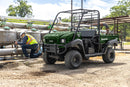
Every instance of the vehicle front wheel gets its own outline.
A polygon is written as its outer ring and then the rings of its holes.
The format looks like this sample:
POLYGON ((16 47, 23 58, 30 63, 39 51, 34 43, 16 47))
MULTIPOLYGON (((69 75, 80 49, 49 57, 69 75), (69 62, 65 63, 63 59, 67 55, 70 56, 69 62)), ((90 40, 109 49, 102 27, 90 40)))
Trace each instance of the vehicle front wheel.
POLYGON ((81 52, 79 52, 75 50, 73 50, 69 51, 67 54, 66 52, 65 59, 65 63, 66 67, 71 68, 69 69, 74 69, 79 67, 81 65, 82 61, 82 57, 80 53, 81 52))
POLYGON ((44 53, 43 58, 44 62, 47 64, 54 64, 56 61, 56 59, 49 57, 49 54, 48 53, 44 53))
POLYGON ((103 61, 106 63, 112 63, 114 61, 115 57, 115 53, 114 49, 110 48, 109 47, 106 53, 106 54, 103 55, 103 61))

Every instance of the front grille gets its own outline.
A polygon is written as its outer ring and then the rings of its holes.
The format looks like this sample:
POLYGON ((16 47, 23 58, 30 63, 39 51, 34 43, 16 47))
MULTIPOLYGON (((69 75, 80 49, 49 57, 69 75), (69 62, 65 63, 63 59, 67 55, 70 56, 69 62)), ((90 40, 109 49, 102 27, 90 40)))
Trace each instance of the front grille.
POLYGON ((62 53, 64 53, 66 49, 64 45, 56 44, 44 44, 44 51, 51 53, 57 54, 62 53))
POLYGON ((45 43, 44 48, 47 52, 51 52, 56 53, 57 49, 57 46, 54 44, 46 44, 45 43))

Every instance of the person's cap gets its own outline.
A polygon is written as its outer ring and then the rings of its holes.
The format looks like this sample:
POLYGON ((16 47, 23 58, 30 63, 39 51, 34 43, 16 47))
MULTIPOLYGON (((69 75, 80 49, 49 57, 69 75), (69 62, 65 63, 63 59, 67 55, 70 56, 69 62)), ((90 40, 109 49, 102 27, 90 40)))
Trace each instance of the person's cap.
POLYGON ((20 35, 21 37, 24 33, 25 35, 25 32, 21 32, 20 35))

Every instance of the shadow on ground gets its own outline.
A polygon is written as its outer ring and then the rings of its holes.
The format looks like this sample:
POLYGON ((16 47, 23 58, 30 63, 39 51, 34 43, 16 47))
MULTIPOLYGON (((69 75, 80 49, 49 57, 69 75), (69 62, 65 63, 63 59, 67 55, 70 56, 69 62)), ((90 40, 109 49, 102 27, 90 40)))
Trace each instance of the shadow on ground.
POLYGON ((0 63, 0 69, 13 68, 15 68, 19 66, 19 63, 13 62, 7 62, 3 63, 0 63))
POLYGON ((42 68, 41 67, 41 72, 51 73, 49 72, 54 73, 67 74, 67 75, 70 74, 75 74, 86 73, 88 69, 93 68, 97 69, 96 68, 98 69, 99 67, 100 69, 109 68, 113 69, 115 65, 116 66, 120 66, 126 64, 124 63, 113 63, 107 64, 102 61, 88 60, 89 61, 84 61, 78 69, 68 69, 64 64, 64 62, 59 62, 53 65, 50 65, 44 64, 42 68))

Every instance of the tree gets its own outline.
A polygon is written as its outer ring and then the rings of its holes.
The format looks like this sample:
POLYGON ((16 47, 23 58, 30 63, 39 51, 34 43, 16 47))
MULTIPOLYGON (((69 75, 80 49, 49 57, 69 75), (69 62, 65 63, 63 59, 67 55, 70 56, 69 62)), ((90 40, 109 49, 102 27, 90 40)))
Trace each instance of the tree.
MULTIPOLYGON (((117 5, 110 8, 110 14, 106 16, 106 18, 113 17, 126 16, 130 15, 130 0, 120 0, 122 1, 118 1, 117 5)), ((122 24, 117 25, 119 26, 119 29, 117 29, 123 32, 121 33, 125 33, 125 31, 123 30, 124 28, 124 24, 126 26, 126 34, 123 34, 129 36, 130 36, 130 30, 129 32, 130 26, 128 23, 124 23, 122 24)), ((113 26, 112 24, 110 28, 113 28, 113 26)))
POLYGON ((122 0, 117 2, 119 3, 117 5, 112 7, 110 10, 110 15, 106 16, 108 17, 112 17, 125 16, 130 15, 130 0, 122 0))
POLYGON ((28 15, 32 15, 32 6, 31 5, 27 5, 27 0, 16 0, 15 5, 16 3, 16 6, 12 5, 11 4, 7 10, 8 16, 15 16, 24 17, 28 15))

